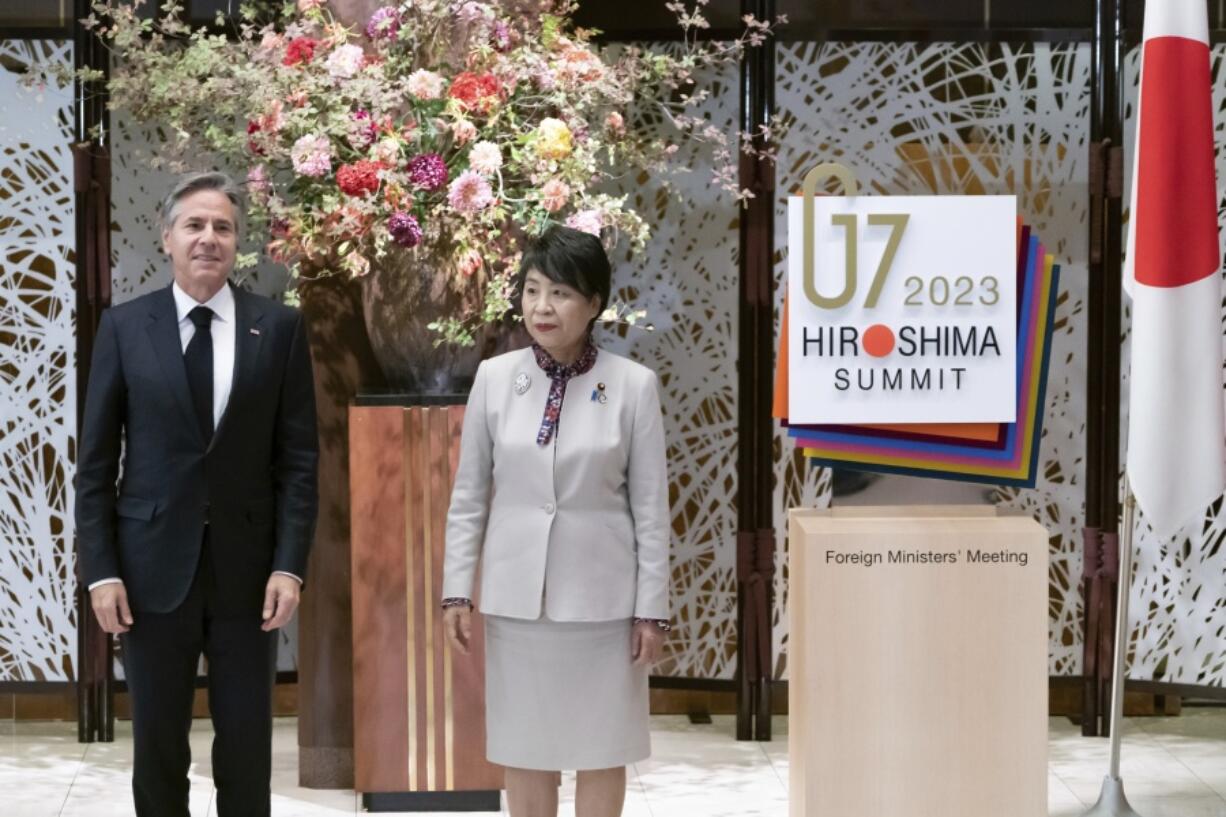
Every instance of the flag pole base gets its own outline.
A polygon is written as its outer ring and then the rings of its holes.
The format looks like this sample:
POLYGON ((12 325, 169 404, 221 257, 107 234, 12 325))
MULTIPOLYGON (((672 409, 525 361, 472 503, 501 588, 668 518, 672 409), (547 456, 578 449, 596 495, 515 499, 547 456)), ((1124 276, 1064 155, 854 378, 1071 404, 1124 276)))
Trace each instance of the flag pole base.
POLYGON ((1108 776, 1104 780, 1099 799, 1096 804, 1082 815, 1082 817, 1140 817, 1136 811, 1132 809, 1125 796, 1122 779, 1108 776))

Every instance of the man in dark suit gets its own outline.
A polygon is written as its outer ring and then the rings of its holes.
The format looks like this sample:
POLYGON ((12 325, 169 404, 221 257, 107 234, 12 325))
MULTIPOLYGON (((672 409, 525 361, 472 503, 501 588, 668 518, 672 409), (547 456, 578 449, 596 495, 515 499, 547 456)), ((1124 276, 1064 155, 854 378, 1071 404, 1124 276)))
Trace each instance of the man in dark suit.
POLYGON ((120 635, 132 707, 134 738, 133 792, 139 817, 188 817, 191 705, 200 654, 208 659, 209 704, 214 726, 213 769, 219 817, 270 814, 271 708, 277 629, 289 622, 297 606, 317 511, 317 442, 313 379, 302 316, 291 308, 234 287, 228 280, 236 259, 241 198, 233 182, 221 173, 185 176, 167 198, 162 207, 162 245, 173 264, 173 285, 103 312, 96 340, 80 437, 76 491, 76 520, 82 577, 103 630, 120 635))

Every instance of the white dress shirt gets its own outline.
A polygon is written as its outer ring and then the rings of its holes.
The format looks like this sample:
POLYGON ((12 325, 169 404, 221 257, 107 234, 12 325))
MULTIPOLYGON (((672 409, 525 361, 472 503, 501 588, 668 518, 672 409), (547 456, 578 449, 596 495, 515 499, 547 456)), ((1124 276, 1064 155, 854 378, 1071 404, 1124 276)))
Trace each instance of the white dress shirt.
POLYGON ((218 428, 230 395, 234 375, 236 334, 235 303, 233 293, 229 285, 222 286, 210 299, 200 304, 175 283, 171 286, 174 297, 181 343, 181 350, 184 354, 197 329, 189 316, 190 311, 198 306, 208 307, 214 314, 211 327, 213 351, 213 426, 218 428))
MULTIPOLYGON (((236 333, 235 300, 230 285, 224 285, 210 299, 203 303, 198 302, 183 290, 176 281, 172 285, 181 343, 181 350, 184 354, 196 331, 195 325, 189 317, 191 310, 202 305, 213 311, 214 315, 211 325, 211 332, 213 348, 213 424, 215 429, 219 427, 231 393, 235 368, 236 333)), ((118 577, 100 580, 88 586, 89 590, 107 583, 121 583, 118 577)), ((301 584, 302 580, 296 575, 282 571, 273 571, 294 578, 301 584)))

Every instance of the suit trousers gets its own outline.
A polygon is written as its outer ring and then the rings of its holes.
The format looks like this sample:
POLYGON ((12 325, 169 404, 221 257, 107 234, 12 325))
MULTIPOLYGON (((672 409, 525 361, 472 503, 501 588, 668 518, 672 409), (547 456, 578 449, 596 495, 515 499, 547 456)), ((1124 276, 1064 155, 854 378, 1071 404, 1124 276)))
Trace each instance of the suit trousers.
POLYGON ((270 805, 272 691, 275 679, 277 632, 262 632, 260 611, 223 609, 218 602, 219 568, 211 558, 206 525, 201 558, 188 595, 179 607, 168 613, 133 612, 134 624, 121 638, 124 668, 131 699, 134 736, 133 793, 138 817, 189 817, 189 784, 187 776, 191 758, 189 734, 197 669, 201 653, 207 658, 208 700, 215 735, 211 754, 219 817, 269 817, 270 805))

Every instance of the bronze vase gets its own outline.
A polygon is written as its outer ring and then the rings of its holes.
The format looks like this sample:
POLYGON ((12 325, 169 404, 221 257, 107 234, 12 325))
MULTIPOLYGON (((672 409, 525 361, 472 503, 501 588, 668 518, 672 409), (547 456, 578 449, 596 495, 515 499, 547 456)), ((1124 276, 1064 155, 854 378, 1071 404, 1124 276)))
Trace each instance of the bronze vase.
POLYGON ((479 331, 472 346, 445 343, 431 324, 481 306, 479 287, 457 282, 457 274, 441 254, 419 246, 411 250, 391 249, 380 259, 371 259, 371 271, 363 278, 362 297, 364 318, 371 347, 390 387, 399 392, 424 395, 463 394, 468 391, 484 352, 490 328, 479 331))

